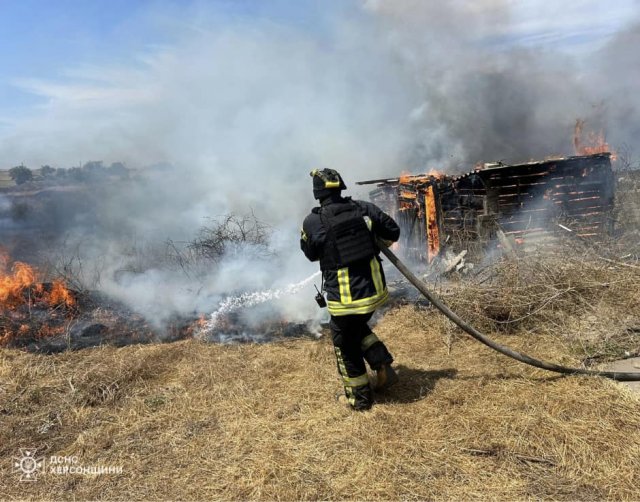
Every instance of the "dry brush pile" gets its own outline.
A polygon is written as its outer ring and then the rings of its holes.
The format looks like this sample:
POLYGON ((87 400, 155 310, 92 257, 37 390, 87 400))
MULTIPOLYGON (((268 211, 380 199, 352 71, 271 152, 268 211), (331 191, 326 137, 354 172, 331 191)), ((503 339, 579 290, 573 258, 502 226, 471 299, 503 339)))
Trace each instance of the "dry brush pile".
POLYGON ((510 334, 551 335, 570 345, 587 361, 601 361, 640 353, 640 294, 637 287, 640 282, 640 264, 636 261, 620 261, 602 257, 614 254, 566 243, 522 257, 505 256, 482 271, 475 280, 454 283, 443 293, 451 307, 480 329, 510 334))

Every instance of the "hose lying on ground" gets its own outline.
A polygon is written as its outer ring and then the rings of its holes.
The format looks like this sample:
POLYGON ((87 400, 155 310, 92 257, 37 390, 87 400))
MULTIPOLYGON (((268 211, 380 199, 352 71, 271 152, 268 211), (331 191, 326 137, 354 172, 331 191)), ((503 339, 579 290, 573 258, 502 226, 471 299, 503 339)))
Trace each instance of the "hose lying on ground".
POLYGON ((426 284, 413 274, 390 249, 377 239, 377 244, 381 251, 391 262, 434 306, 459 327, 475 339, 500 353, 526 364, 549 371, 565 374, 599 376, 619 381, 640 381, 640 372, 617 372, 590 370, 578 368, 570 368, 539 360, 493 341, 468 324, 462 319, 429 290, 426 284))

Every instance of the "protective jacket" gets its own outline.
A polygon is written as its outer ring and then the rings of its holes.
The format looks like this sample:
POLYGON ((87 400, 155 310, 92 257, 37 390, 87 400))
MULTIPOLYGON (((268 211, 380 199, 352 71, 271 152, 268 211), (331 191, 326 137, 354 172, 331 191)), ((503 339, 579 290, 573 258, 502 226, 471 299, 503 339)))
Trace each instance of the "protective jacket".
POLYGON ((371 313, 386 301, 388 292, 378 248, 374 245, 373 236, 377 236, 384 240, 395 241, 399 239, 400 229, 393 219, 372 203, 363 201, 354 201, 349 197, 334 196, 322 200, 320 207, 314 208, 304 221, 301 236, 300 245, 307 258, 312 261, 320 261, 329 311, 332 316, 340 316, 371 313))

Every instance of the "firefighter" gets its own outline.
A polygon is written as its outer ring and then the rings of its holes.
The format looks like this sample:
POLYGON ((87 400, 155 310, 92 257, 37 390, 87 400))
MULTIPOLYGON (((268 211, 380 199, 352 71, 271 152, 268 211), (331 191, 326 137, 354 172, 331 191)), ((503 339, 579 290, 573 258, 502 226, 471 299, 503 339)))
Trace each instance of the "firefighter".
POLYGON ((326 294, 328 308, 331 318, 330 325, 338 369, 344 385, 344 396, 339 397, 356 410, 367 410, 373 405, 373 395, 364 360, 376 373, 375 390, 381 390, 395 383, 399 378, 391 366, 393 358, 385 346, 369 328, 368 323, 376 309, 387 300, 388 292, 374 236, 378 237, 388 245, 399 239, 400 229, 394 220, 375 205, 369 202, 353 200, 349 197, 342 197, 341 193, 346 187, 339 173, 333 169, 312 170, 314 198, 321 203, 304 219, 300 243, 302 251, 310 261, 319 261, 323 277, 323 289, 326 294))

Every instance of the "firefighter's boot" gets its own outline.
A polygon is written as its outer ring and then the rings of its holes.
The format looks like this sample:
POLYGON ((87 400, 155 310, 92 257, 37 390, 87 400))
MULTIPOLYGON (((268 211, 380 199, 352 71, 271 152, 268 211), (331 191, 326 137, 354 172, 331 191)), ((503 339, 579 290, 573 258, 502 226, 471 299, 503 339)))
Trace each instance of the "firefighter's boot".
POLYGON ((348 397, 342 390, 341 392, 336 393, 335 397, 337 402, 342 406, 351 411, 365 411, 371 408, 372 402, 372 397, 368 403, 356 402, 348 397))
POLYGON ((376 371, 377 379, 376 377, 375 391, 382 391, 392 386, 398 382, 399 378, 395 370, 391 366, 391 364, 386 364, 376 371))

